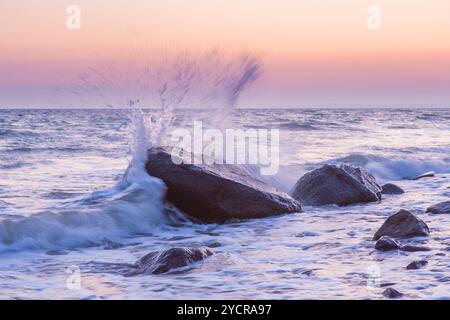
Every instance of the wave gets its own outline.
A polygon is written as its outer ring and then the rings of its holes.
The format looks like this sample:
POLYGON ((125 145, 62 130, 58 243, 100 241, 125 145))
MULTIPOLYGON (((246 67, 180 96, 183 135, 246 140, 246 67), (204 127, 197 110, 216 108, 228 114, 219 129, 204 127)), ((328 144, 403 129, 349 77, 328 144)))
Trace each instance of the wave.
POLYGON ((26 249, 37 249, 56 250, 95 246, 100 245, 108 241, 118 242, 126 238, 138 235, 145 235, 151 233, 154 228, 170 221, 170 217, 165 214, 165 206, 163 199, 165 192, 165 185, 161 180, 142 173, 137 181, 130 182, 130 176, 125 176, 123 181, 113 188, 95 192, 75 201, 66 203, 64 207, 49 209, 49 211, 18 219, 6 219, 0 222, 0 252, 7 251, 18 251, 26 249))
POLYGON ((55 152, 61 153, 88 152, 101 151, 101 149, 90 148, 76 147, 32 147, 22 146, 20 147, 16 147, 5 149, 6 154, 7 153, 29 153, 33 152, 34 153, 55 152))
POLYGON ((37 133, 32 131, 20 130, 0 129, 0 130, 0 136, 5 137, 31 137, 36 136, 39 134, 37 133))
POLYGON ((168 207, 164 201, 166 186, 160 179, 149 176, 145 170, 146 154, 148 144, 145 123, 140 117, 132 118, 133 124, 132 159, 121 181, 114 187, 93 192, 74 200, 69 200, 61 205, 33 215, 14 219, 8 218, 0 221, 0 252, 11 251, 17 251, 33 249, 58 250, 96 246, 119 242, 124 239, 135 236, 151 234, 154 228, 183 218, 181 214, 174 210, 168 211, 168 207))
MULTIPOLYGON (((136 94, 134 90, 121 96, 130 108, 130 163, 121 181, 114 187, 94 192, 74 200, 70 199, 43 212, 16 219, 7 218, 0 221, 0 252, 33 249, 60 250, 87 247, 115 243, 131 237, 150 234, 157 228, 175 222, 186 221, 184 215, 164 201, 166 186, 160 179, 148 175, 146 168, 148 148, 167 144, 169 130, 173 124, 173 108, 184 101, 189 89, 197 86, 208 97, 219 106, 211 117, 218 127, 223 126, 235 107, 241 92, 251 84, 258 76, 259 64, 256 58, 248 55, 241 55, 230 61, 214 51, 203 57, 193 59, 185 54, 177 55, 174 65, 164 58, 165 63, 159 69, 149 65, 117 65, 117 69, 113 67, 104 69, 95 68, 80 76, 80 86, 82 91, 113 99, 114 95, 109 95, 122 86, 121 79, 135 88, 138 82, 144 85, 136 88, 138 96, 146 96, 156 80, 158 88, 155 92, 162 106, 158 113, 147 115, 139 108, 153 100, 130 99, 129 94, 136 94), (119 75, 117 85, 109 80, 119 75), (152 76, 147 73, 154 69, 158 72, 152 76), (209 70, 217 70, 213 75, 209 70), (199 70, 191 70, 194 66, 199 70)), ((87 151, 77 146, 67 147, 50 146, 43 148, 30 147, 22 145, 5 150, 10 153, 43 152, 66 152, 70 153, 87 151)), ((47 197, 65 198, 68 194, 50 193, 47 197)), ((195 97, 199 92, 192 92, 195 97)))
POLYGON ((307 131, 320 130, 319 128, 312 125, 311 124, 294 122, 285 122, 287 123, 282 123, 279 125, 280 129, 284 129, 298 131, 307 131))
POLYGON ((15 169, 28 166, 30 166, 33 164, 26 162, 22 161, 18 161, 16 162, 8 163, 4 163, 0 164, 0 169, 4 169, 6 170, 11 169, 15 169))
POLYGON ((450 173, 450 158, 446 158, 434 160, 430 160, 399 158, 388 158, 381 156, 361 154, 352 154, 345 157, 335 159, 328 162, 335 163, 348 163, 364 167, 375 176, 381 180, 397 180, 410 179, 426 172, 432 171, 436 173, 450 173))

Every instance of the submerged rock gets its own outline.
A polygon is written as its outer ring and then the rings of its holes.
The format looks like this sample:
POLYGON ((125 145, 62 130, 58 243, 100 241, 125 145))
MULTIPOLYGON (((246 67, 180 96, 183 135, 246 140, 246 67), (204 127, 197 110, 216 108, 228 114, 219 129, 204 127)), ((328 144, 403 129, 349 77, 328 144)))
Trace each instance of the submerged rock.
POLYGON ((410 179, 413 180, 417 180, 428 177, 434 177, 435 175, 435 173, 431 171, 429 172, 427 172, 423 174, 416 176, 410 179))
POLYGON ((402 250, 400 251, 410 252, 427 251, 431 251, 431 249, 427 247, 407 244, 408 245, 402 245, 396 240, 388 236, 383 236, 376 242, 375 247, 375 249, 381 251, 402 250))
MULTIPOLYGON (((300 203, 295 200, 288 195, 274 188, 255 178, 242 166, 223 164, 177 164, 172 161, 171 148, 151 148, 148 153, 148 161, 146 167, 148 173, 163 180, 168 187, 167 200, 197 221, 207 223, 222 223, 234 219, 260 218, 280 214, 298 212, 302 209, 300 203)), ((174 156, 178 163, 182 161, 180 157, 174 156)), ((192 155, 186 151, 185 154, 192 155)))
POLYGON ((405 246, 401 246, 400 249, 401 251, 410 252, 427 251, 431 251, 431 249, 427 247, 423 246, 409 245, 403 245, 405 246))
POLYGON ((386 251, 395 250, 400 248, 400 243, 397 241, 387 236, 383 236, 376 242, 375 247, 375 249, 382 251, 386 251))
POLYGON ((187 266, 194 262, 203 260, 214 254, 211 250, 205 247, 198 248, 174 248, 167 250, 152 252, 139 259, 131 269, 127 276, 131 276, 143 274, 160 274, 168 272, 174 269, 187 266))
POLYGON ((414 261, 407 265, 406 269, 409 270, 414 270, 419 269, 427 265, 428 263, 428 261, 424 260, 420 260, 418 261, 414 261))
POLYGON ((385 290, 384 290, 382 294, 386 297, 389 298, 399 298, 403 296, 404 295, 395 289, 390 287, 385 290))
POLYGON ((374 235, 373 240, 378 240, 383 236, 387 236, 395 238, 408 238, 418 236, 429 236, 429 229, 427 224, 410 212, 402 209, 398 212, 387 219, 380 228, 374 235))
POLYGON ((51 250, 46 252, 47 255, 65 255, 69 254, 69 251, 63 250, 51 250))
POLYGON ((426 212, 430 212, 436 214, 441 214, 450 213, 450 201, 445 201, 429 207, 430 208, 427 208, 426 212))
POLYGON ((297 181, 292 192, 292 196, 304 204, 322 206, 320 205, 335 204, 340 206, 344 206, 356 203, 361 203, 377 201, 381 200, 381 188, 377 183, 374 177, 363 168, 345 164, 341 165, 327 165, 307 173, 297 181))
POLYGON ((394 195, 403 194, 404 192, 404 190, 395 184, 389 183, 382 186, 382 190, 381 193, 384 194, 390 194, 394 195))

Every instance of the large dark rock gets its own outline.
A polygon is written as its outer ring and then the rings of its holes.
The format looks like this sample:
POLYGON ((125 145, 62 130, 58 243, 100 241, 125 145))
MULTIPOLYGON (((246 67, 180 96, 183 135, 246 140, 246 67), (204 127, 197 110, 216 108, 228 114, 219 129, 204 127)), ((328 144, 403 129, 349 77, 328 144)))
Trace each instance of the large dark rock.
POLYGON ((194 262, 200 261, 214 254, 211 250, 205 247, 201 247, 199 248, 172 248, 168 250, 151 252, 140 259, 130 268, 131 270, 125 275, 130 276, 145 274, 159 274, 166 273, 174 269, 187 266, 194 262))
POLYGON ((376 242, 375 247, 375 249, 382 251, 388 251, 393 250, 400 249, 400 245, 401 246, 399 242, 387 236, 383 236, 376 242))
POLYGON ((445 201, 429 207, 430 208, 427 208, 426 212, 430 212, 436 214, 441 214, 450 213, 450 201, 445 201))
POLYGON ((403 194, 404 192, 404 190, 395 184, 389 183, 382 186, 382 190, 381 193, 384 194, 390 194, 394 195, 403 194))
MULTIPOLYGON (((191 164, 185 163, 177 164, 172 161, 171 148, 151 148, 148 153, 148 161, 146 168, 148 173, 163 180, 168 187, 167 200, 172 203, 196 221, 207 223, 222 223, 234 219, 258 218, 287 213, 301 212, 301 204, 288 195, 268 185, 252 176, 250 172, 241 166, 225 164, 191 164)), ((174 156, 175 162, 180 162, 180 157, 174 156)), ((189 156, 193 155, 185 152, 189 156)))
POLYGON ((420 219, 410 212, 402 209, 398 212, 387 219, 380 228, 374 235, 373 240, 378 240, 383 236, 387 236, 395 238, 408 238, 418 236, 429 236, 429 229, 425 222, 420 219))
POLYGON ((303 204, 312 205, 319 205, 336 204, 340 206, 344 206, 356 203, 361 203, 377 201, 381 200, 381 188, 377 183, 374 177, 363 168, 349 165, 327 165, 307 173, 298 180, 292 191, 292 196, 303 204))

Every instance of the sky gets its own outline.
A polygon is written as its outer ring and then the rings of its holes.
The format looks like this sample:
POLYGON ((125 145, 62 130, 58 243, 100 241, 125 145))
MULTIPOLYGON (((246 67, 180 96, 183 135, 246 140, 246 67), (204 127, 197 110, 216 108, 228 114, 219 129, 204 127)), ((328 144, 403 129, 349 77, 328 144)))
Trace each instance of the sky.
POLYGON ((162 47, 166 51, 186 50, 197 52, 213 47, 219 47, 228 50, 252 52, 260 57, 263 66, 261 78, 241 97, 239 105, 243 107, 370 106, 411 105, 432 106, 450 106, 450 0, 320 0, 116 0, 112 1, 104 0, 0 0, 0 107, 67 107, 80 106, 80 97, 63 93, 71 91, 76 84, 78 74, 87 68, 111 57, 129 59, 133 48, 144 47, 157 51, 162 47), (81 10, 81 29, 69 30, 66 25, 69 14, 65 11, 69 5, 77 5, 81 10), (369 28, 368 24, 374 16, 367 11, 370 5, 376 5, 380 10, 379 28, 369 28))

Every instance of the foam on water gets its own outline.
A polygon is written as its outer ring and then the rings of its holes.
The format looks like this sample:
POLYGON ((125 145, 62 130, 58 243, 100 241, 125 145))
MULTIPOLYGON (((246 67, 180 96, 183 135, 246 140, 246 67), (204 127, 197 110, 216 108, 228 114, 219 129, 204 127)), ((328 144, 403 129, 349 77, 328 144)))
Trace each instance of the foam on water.
POLYGON ((330 163, 348 163, 364 167, 379 179, 384 181, 410 179, 426 172, 445 173, 450 173, 450 158, 447 158, 444 153, 440 159, 433 160, 429 159, 399 158, 388 158, 381 156, 377 156, 369 154, 352 154, 345 157, 327 161, 330 163))
POLYGON ((115 186, 87 194, 74 200, 67 201, 62 205, 50 207, 43 212, 35 213, 28 217, 19 217, 15 219, 5 219, 0 222, 0 251, 18 251, 30 249, 60 250, 94 246, 98 246, 110 241, 118 242, 130 237, 151 233, 154 228, 171 221, 169 217, 165 215, 165 208, 164 197, 166 189, 165 184, 159 179, 148 175, 145 170, 145 166, 147 159, 147 150, 151 145, 149 140, 150 136, 148 120, 140 109, 131 109, 129 113, 130 131, 129 129, 130 162, 125 174, 115 186))
POLYGON ((35 249, 58 250, 102 245, 106 241, 119 241, 134 236, 151 233, 154 228, 171 220, 164 214, 165 205, 163 201, 166 188, 164 184, 160 179, 150 176, 145 172, 146 154, 149 145, 147 128, 142 111, 134 110, 131 117, 131 159, 129 167, 120 182, 114 187, 93 192, 74 200, 68 201, 62 206, 49 208, 45 211, 27 217, 14 219, 7 219, 0 221, 0 251, 18 251, 26 249, 35 249))

